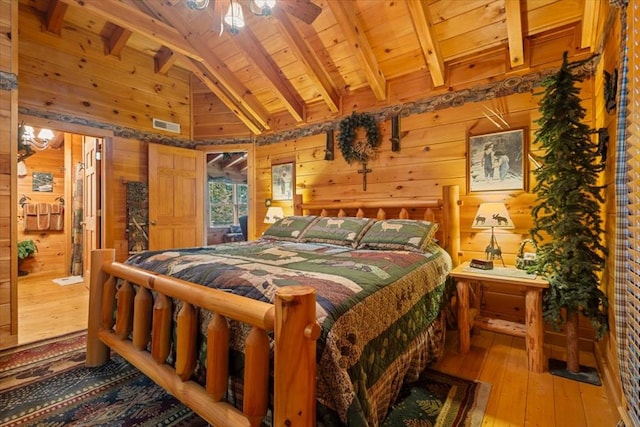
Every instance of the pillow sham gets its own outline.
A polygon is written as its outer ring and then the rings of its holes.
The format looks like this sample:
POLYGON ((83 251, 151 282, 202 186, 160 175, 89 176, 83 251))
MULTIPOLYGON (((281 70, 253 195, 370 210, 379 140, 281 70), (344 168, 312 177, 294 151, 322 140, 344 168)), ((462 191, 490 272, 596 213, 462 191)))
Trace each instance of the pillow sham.
POLYGON ((318 220, 306 230, 300 239, 301 242, 322 243, 356 247, 360 239, 367 231, 376 220, 366 218, 344 217, 318 217, 318 220))
POLYGON ((358 249, 374 249, 405 250, 417 252, 423 252, 428 245, 432 243, 435 234, 438 228, 438 224, 427 221, 402 219, 378 220, 359 241, 358 249))
POLYGON ((318 220, 318 217, 313 215, 309 215, 307 216, 288 216, 277 221, 273 224, 263 233, 262 238, 274 240, 289 241, 297 242, 304 231, 318 220))

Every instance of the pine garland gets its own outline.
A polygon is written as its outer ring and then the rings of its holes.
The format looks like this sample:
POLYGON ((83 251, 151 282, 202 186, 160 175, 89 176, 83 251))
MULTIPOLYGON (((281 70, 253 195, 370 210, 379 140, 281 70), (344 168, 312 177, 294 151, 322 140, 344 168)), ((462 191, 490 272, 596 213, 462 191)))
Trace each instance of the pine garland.
POLYGON ((376 158, 376 148, 380 145, 381 137, 377 122, 371 114, 353 112, 350 116, 345 117, 340 123, 339 127, 338 144, 344 158, 349 164, 355 161, 365 163, 370 159, 376 158), (358 127, 363 127, 366 132, 367 141, 355 141, 356 131, 358 127))

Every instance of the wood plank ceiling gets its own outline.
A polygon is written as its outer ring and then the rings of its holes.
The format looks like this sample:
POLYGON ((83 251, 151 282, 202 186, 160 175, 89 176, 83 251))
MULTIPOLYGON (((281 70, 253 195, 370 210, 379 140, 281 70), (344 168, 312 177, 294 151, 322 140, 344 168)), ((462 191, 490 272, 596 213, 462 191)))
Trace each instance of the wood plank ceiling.
POLYGON ((24 4, 41 12, 46 30, 59 34, 66 23, 100 34, 104 41, 106 54, 117 55, 126 47, 154 56, 156 73, 165 73, 171 67, 181 67, 190 71, 200 83, 193 92, 212 92, 255 136, 273 131, 275 118, 283 116, 296 127, 309 122, 309 110, 322 111, 322 119, 341 116, 343 97, 358 92, 369 94, 380 106, 398 103, 390 97, 389 88, 393 81, 412 74, 423 74, 433 91, 446 91, 451 65, 496 50, 504 52, 504 71, 526 69, 528 40, 538 35, 573 26, 582 37, 580 49, 593 49, 599 2, 588 0, 279 0, 269 16, 258 16, 250 12, 250 0, 236 0, 243 7, 246 26, 233 35, 227 26, 220 32, 222 17, 228 9, 230 0, 211 0, 203 11, 187 7, 188 0, 20 0, 24 4))

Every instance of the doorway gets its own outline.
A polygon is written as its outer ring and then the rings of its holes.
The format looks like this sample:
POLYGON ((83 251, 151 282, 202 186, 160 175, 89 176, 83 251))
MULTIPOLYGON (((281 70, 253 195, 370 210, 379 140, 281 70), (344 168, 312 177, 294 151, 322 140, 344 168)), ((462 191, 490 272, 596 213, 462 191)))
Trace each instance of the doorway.
POLYGON ((239 241, 248 240, 249 192, 248 176, 249 162, 249 153, 243 149, 236 151, 216 151, 208 152, 206 156, 206 198, 205 205, 207 212, 206 217, 207 245, 211 245, 239 241))
POLYGON ((54 137, 47 144, 24 159, 17 180, 18 198, 21 202, 18 208, 18 242, 31 239, 37 248, 33 256, 21 263, 20 269, 29 274, 18 278, 18 345, 86 328, 88 309, 88 287, 83 280, 88 277, 85 259, 91 248, 99 247, 100 224, 95 215, 99 211, 100 197, 100 161, 95 159, 87 169, 87 159, 95 158, 103 139, 53 130, 54 137), (96 149, 89 154, 91 146, 96 149))

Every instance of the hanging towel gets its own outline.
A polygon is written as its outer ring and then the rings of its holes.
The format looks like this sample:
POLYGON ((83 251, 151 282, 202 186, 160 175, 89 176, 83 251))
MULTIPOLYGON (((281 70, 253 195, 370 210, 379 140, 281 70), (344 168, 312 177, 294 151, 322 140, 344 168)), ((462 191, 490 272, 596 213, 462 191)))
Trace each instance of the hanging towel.
POLYGON ((51 204, 50 209, 51 214, 50 225, 50 230, 57 231, 63 230, 64 226, 64 206, 60 204, 51 204))
POLYGON ((26 203, 23 205, 24 221, 24 231, 37 231, 38 229, 37 204, 31 203, 26 203))
POLYGON ((37 230, 49 230, 51 222, 51 214, 50 216, 51 210, 51 204, 47 203, 37 203, 37 230))

